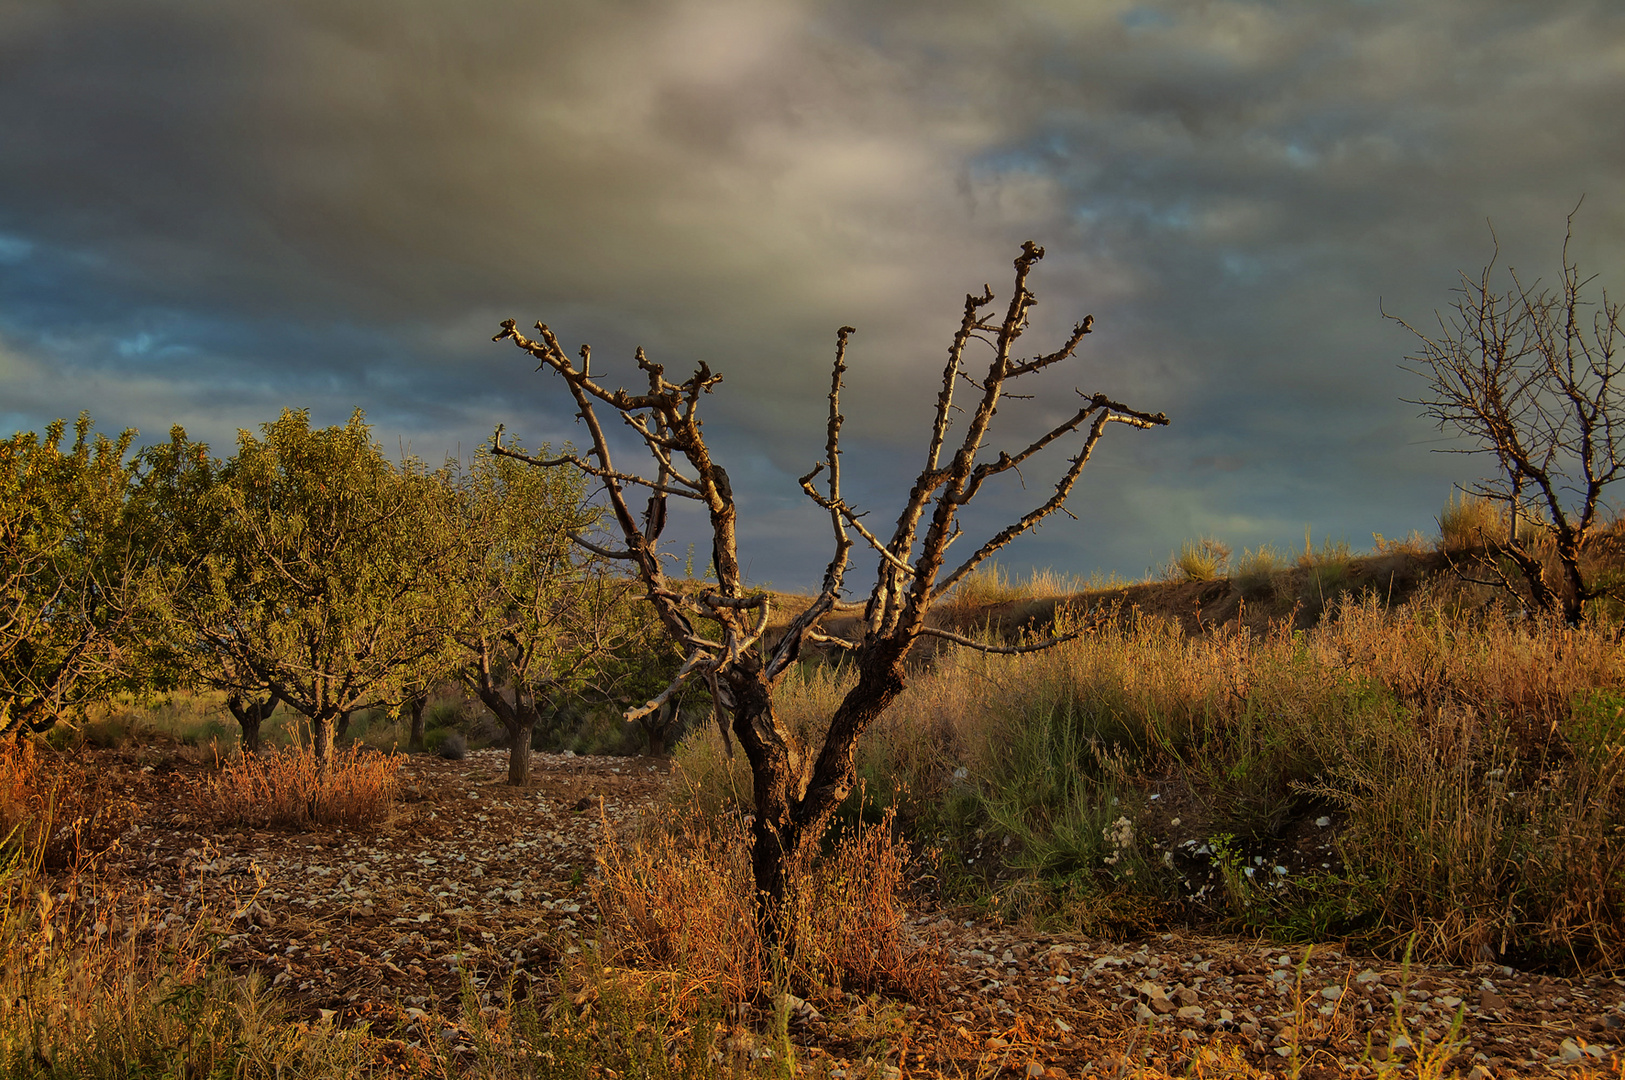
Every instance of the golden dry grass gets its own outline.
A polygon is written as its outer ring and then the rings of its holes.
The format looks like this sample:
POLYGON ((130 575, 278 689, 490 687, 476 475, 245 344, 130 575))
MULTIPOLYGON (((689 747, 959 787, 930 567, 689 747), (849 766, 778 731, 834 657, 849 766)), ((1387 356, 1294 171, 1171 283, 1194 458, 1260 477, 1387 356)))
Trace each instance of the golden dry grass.
POLYGON ((313 825, 355 825, 385 819, 396 798, 400 763, 396 758, 357 747, 335 751, 324 773, 310 748, 266 749, 225 762, 210 788, 211 803, 221 820, 236 824, 297 828, 313 825))
POLYGON ((907 941, 903 895, 907 850, 894 836, 892 816, 853 828, 836 839, 827 857, 800 861, 791 867, 788 907, 796 948, 786 971, 766 971, 756 923, 747 826, 742 815, 730 814, 718 819, 690 809, 668 826, 619 840, 610 835, 600 850, 594 898, 604 920, 600 945, 604 960, 615 966, 665 974, 692 1001, 748 1002, 773 985, 787 985, 817 1001, 839 1001, 842 992, 885 992, 922 996, 937 984, 938 956, 907 941))
MULTIPOLYGON (((978 834, 1005 834, 1017 841, 1002 857, 1018 873, 1062 874, 1082 905, 1127 890, 1154 897, 1171 886, 1151 864, 1131 883, 1105 861, 1100 822, 1141 813, 1136 791, 1174 776, 1203 805, 1208 827, 1244 847, 1273 837, 1299 817, 1338 812, 1342 865, 1316 896, 1283 894, 1273 909, 1240 913, 1249 926, 1286 928, 1308 915, 1292 906, 1338 900, 1340 925, 1373 948, 1399 953, 1412 938, 1420 960, 1471 963, 1493 954, 1589 968, 1625 965, 1625 767, 1625 655, 1606 619, 1573 628, 1496 608, 1464 611, 1443 585, 1392 611, 1372 595, 1341 600, 1316 629, 1186 636, 1173 624, 1129 615, 1046 652, 1009 658, 959 650, 942 653, 865 736, 857 757, 872 802, 899 805, 909 824, 969 848, 978 834)), ((724 761, 713 733, 699 733, 678 756, 696 767, 697 806, 748 806, 748 776, 724 761)), ((784 684, 778 708, 812 733, 850 683, 844 672, 815 668, 784 684)))
POLYGON ((103 775, 84 767, 74 755, 55 752, 30 739, 5 741, 0 747, 0 836, 9 852, 20 855, 29 865, 54 869, 84 870, 102 853, 114 846, 135 820, 135 803, 110 789, 103 775))

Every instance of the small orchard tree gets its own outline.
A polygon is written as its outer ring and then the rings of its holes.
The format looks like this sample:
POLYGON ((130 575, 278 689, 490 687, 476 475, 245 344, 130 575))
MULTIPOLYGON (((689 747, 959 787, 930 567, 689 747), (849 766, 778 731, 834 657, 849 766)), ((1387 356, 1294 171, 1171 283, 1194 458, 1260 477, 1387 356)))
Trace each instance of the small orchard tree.
POLYGON ((1571 212, 1564 244, 1562 284, 1553 289, 1526 284, 1509 268, 1505 288, 1496 283, 1496 257, 1474 278, 1464 273, 1450 315, 1436 314, 1437 330, 1429 335, 1390 315, 1416 336, 1420 350, 1406 358, 1408 368, 1425 380, 1427 392, 1414 402, 1445 431, 1463 435, 1472 446, 1456 451, 1494 457, 1495 476, 1466 486, 1465 491, 1507 506, 1510 527, 1505 538, 1487 538, 1492 549, 1479 560, 1488 583, 1529 599, 1537 610, 1560 615, 1571 626, 1584 618, 1586 603, 1599 597, 1625 595, 1618 582, 1589 574, 1583 557, 1605 523, 1605 492, 1625 470, 1625 417, 1620 350, 1621 308, 1604 290, 1595 304, 1586 295, 1593 278, 1584 277, 1569 253, 1575 215, 1571 212), (1502 570, 1501 553, 1512 563, 1523 590, 1502 570))
POLYGON ((157 590, 152 607, 172 649, 189 656, 192 669, 242 704, 245 749, 258 744, 258 723, 280 699, 308 718, 315 755, 324 768, 331 756, 335 725, 352 710, 392 698, 423 666, 434 667, 448 645, 448 615, 439 602, 437 582, 455 567, 455 548, 439 529, 451 491, 447 478, 409 460, 396 467, 383 456, 358 410, 345 426, 312 430, 307 412, 287 410, 257 436, 242 430, 235 456, 218 464, 185 443, 184 431, 172 432, 172 452, 153 456, 150 503, 163 505, 178 532, 190 538, 172 552, 163 588, 157 590))
POLYGON ((115 440, 93 434, 89 414, 80 414, 71 447, 64 449, 65 421, 51 423, 43 438, 22 431, 0 444, 0 733, 47 730, 66 714, 130 677, 131 645, 135 636, 136 599, 149 556, 131 522, 127 504, 132 472, 125 456, 136 433, 128 429, 115 440))
POLYGON ((481 453, 459 486, 447 526, 460 550, 442 602, 459 607, 464 617, 453 636, 458 647, 457 675, 502 724, 509 742, 508 784, 522 786, 528 782, 533 733, 542 715, 550 715, 564 700, 586 694, 609 695, 612 670, 606 663, 627 636, 630 578, 608 573, 604 560, 573 543, 570 536, 592 526, 601 513, 587 504, 584 475, 561 470, 534 470, 510 458, 481 453))
POLYGON ((170 681, 225 691, 227 708, 240 725, 242 751, 251 754, 260 751, 262 727, 282 699, 257 670, 232 653, 210 647, 208 638, 197 632, 198 599, 193 590, 207 589, 210 566, 219 567, 218 548, 224 523, 222 502, 215 491, 222 474, 222 463, 210 456, 208 445, 191 441, 182 426, 172 427, 169 441, 143 449, 137 460, 138 477, 131 495, 132 517, 154 557, 144 589, 142 650, 152 671, 166 672, 170 681))
POLYGON ((995 300, 991 288, 967 297, 942 375, 922 465, 888 538, 873 533, 842 492, 840 399, 851 327, 839 329, 831 380, 824 457, 799 482, 806 495, 827 513, 834 548, 818 594, 770 649, 763 643, 770 616, 770 598, 744 583, 737 546, 737 506, 727 473, 704 440, 699 413, 701 399, 722 381, 706 364, 678 383, 639 349, 635 357, 647 390, 611 389, 592 376, 589 349, 583 346, 578 367, 543 323, 533 341, 508 320, 494 340, 510 340, 563 379, 591 439, 588 453, 537 457, 501 446, 499 429, 493 450, 545 468, 572 468, 601 482, 618 548, 578 537, 590 551, 633 568, 666 633, 681 647, 685 660, 666 689, 625 714, 630 721, 660 708, 692 680, 705 682, 725 736, 730 731, 751 764, 754 787, 751 857, 763 946, 795 951, 783 913, 788 865, 815 845, 855 782, 854 749, 858 737, 905 689, 905 658, 916 639, 929 634, 988 651, 1013 652, 1045 647, 1055 641, 993 647, 926 625, 927 611, 950 588, 1004 546, 1062 508, 1109 424, 1146 428, 1168 423, 1166 415, 1136 411, 1100 393, 1081 394, 1076 412, 1023 448, 991 454, 986 448, 996 409, 1015 383, 1070 360, 1094 322, 1087 317, 1054 352, 1019 358, 1015 350, 1036 299, 1026 283, 1044 250, 1028 241, 1015 261, 1014 291, 1002 316, 984 313, 995 300), (1072 455, 1048 498, 949 566, 949 546, 959 538, 958 516, 991 482, 1076 434, 1072 455), (810 641, 851 652, 857 680, 834 712, 821 745, 805 745, 774 711, 773 691, 810 641), (696 591, 676 588, 665 574, 659 545, 671 497, 696 501, 709 514, 716 584, 696 591), (599 408, 611 410, 639 436, 651 460, 648 473, 626 472, 614 462, 599 408), (851 550, 860 541, 878 555, 877 577, 862 604, 844 604, 842 596, 851 550), (862 635, 842 639, 822 629, 822 620, 837 608, 862 609, 862 635), (987 367, 973 369, 965 351, 976 340, 992 345, 987 367), (958 392, 972 391, 957 440, 950 440, 958 392), (634 490, 647 495, 641 510, 633 508, 634 490))

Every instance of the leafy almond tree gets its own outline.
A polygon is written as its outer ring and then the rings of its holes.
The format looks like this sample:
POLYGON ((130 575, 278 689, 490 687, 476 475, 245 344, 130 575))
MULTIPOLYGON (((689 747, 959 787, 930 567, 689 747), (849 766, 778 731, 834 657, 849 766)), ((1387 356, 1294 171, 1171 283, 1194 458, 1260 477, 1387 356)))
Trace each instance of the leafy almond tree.
POLYGON ((131 499, 134 521, 150 550, 157 554, 143 604, 149 623, 142 647, 152 671, 166 673, 167 681, 225 691, 227 708, 240 725, 242 751, 256 754, 261 746, 261 729, 282 698, 258 673, 235 654, 212 648, 187 617, 208 607, 193 604, 192 590, 206 588, 222 534, 224 504, 215 489, 223 473, 223 463, 210 456, 208 445, 190 441, 183 427, 172 427, 169 442, 145 448, 138 458, 138 477, 131 499))
MULTIPOLYGON (((315 755, 325 765, 331 755, 335 725, 347 712, 390 697, 424 665, 434 666, 449 644, 448 614, 440 602, 438 581, 453 572, 456 550, 440 527, 452 491, 447 477, 409 459, 397 467, 385 458, 358 410, 346 425, 313 430, 306 411, 287 410, 257 436, 242 430, 233 458, 203 467, 195 450, 153 460, 154 487, 169 481, 168 511, 191 540, 177 552, 155 606, 174 649, 191 654, 194 669, 246 703, 245 739, 278 698, 308 718, 315 755)), ((184 432, 171 436, 184 452, 184 432)))
POLYGON ((591 527, 600 514, 588 506, 584 477, 569 471, 531 469, 511 459, 481 453, 460 485, 450 526, 462 549, 445 603, 463 608, 465 618, 454 634, 460 650, 459 677, 502 724, 510 745, 508 783, 519 787, 528 782, 533 734, 539 721, 569 699, 585 696, 610 697, 621 674, 612 660, 637 629, 629 608, 638 593, 631 578, 607 573, 605 561, 573 544, 571 536, 591 527))
POLYGON ((65 421, 52 422, 43 437, 21 431, 0 445, 0 733, 21 729, 43 732, 66 714, 126 678, 135 623, 135 600, 148 557, 131 525, 126 503, 133 470, 125 458, 136 431, 126 430, 115 441, 93 433, 89 414, 80 414, 71 447, 64 450, 65 421))

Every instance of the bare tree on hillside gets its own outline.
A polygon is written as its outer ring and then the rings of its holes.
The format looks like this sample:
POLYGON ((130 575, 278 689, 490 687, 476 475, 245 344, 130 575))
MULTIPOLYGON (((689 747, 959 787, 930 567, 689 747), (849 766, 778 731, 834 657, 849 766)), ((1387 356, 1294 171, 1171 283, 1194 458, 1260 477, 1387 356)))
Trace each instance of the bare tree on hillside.
POLYGON ((1586 602, 1604 596, 1625 596, 1619 584, 1589 572, 1583 558, 1605 525, 1604 492, 1625 470, 1625 414, 1621 410, 1620 306, 1604 292, 1595 307, 1584 295, 1595 278, 1583 277, 1569 252, 1574 216, 1571 211, 1563 249, 1563 279, 1557 290, 1525 285, 1510 268, 1504 292, 1494 283, 1496 257, 1474 279, 1464 274, 1452 315, 1437 315, 1438 333, 1433 337, 1388 314, 1417 337, 1421 350, 1405 360, 1427 382, 1428 394, 1413 401, 1444 430, 1464 434, 1476 446, 1458 452, 1494 455, 1497 476, 1469 485, 1465 490, 1507 506, 1510 528, 1479 561, 1490 583, 1522 596, 1496 557, 1510 558, 1535 609, 1561 615, 1571 626, 1582 621, 1586 602))
MULTIPOLYGON (((769 598, 743 583, 736 541, 737 509, 727 472, 713 458, 698 419, 700 400, 722 380, 703 362, 688 379, 674 384, 639 348, 635 357, 649 389, 637 394, 604 386, 590 372, 590 350, 583 346, 578 367, 543 323, 533 341, 507 320, 494 340, 510 339, 563 378, 591 438, 590 451, 545 458, 509 453, 542 467, 572 467, 601 481, 622 548, 577 539, 591 551, 632 565, 667 632, 686 656, 675 678, 658 696, 625 714, 630 721, 662 707, 691 679, 707 683, 725 739, 731 731, 750 763, 754 784, 752 862, 763 947, 795 948, 781 917, 789 862, 815 844, 855 783, 854 746, 860 735, 905 689, 905 657, 916 639, 927 634, 986 651, 1011 653, 1048 647, 1053 641, 995 648, 925 624, 930 605, 995 552, 1063 507, 1109 423, 1145 428, 1168 423, 1166 415, 1137 411, 1100 394, 1082 394, 1075 413, 1015 453, 983 451, 995 412, 1013 382, 1068 361, 1093 325, 1091 315, 1053 352, 1021 360, 1013 354, 1036 300, 1026 281, 1044 250, 1028 241, 1015 261, 1014 291, 1002 318, 983 312, 995 301, 991 288, 967 297, 942 376, 925 458, 888 539, 872 533, 842 492, 840 398, 851 326, 839 329, 831 382, 824 458, 799 480, 803 492, 828 514, 834 547, 819 593, 770 650, 762 640, 770 619, 769 598), (1073 433, 1082 435, 1048 499, 992 536, 948 570, 949 546, 961 537, 957 517, 996 476, 1016 470, 1073 433), (809 641, 849 651, 858 678, 832 716, 821 746, 804 745, 774 711, 773 692, 809 641), (710 515, 716 583, 697 592, 667 579, 658 547, 672 497, 697 501, 710 515), (610 408, 639 435, 652 460, 650 476, 624 471, 613 462, 608 438, 596 408, 610 408), (878 553, 877 579, 862 605, 840 600, 851 549, 861 541, 878 553), (829 612, 862 609, 862 637, 839 639, 819 627, 829 612), (965 386, 975 395, 957 445, 949 444, 956 395, 965 386), (973 340, 989 344, 993 354, 984 375, 973 374, 964 353, 973 340), (640 513, 630 501, 633 487, 649 494, 640 513)), ((493 449, 503 453, 499 428, 493 449)))

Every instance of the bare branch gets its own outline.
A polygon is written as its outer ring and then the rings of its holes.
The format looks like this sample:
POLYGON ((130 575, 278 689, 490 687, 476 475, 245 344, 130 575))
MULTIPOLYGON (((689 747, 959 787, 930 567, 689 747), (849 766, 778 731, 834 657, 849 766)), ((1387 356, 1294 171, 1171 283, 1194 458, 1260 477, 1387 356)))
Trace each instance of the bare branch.
POLYGON ((861 648, 860 644, 838 636, 829 634, 818 630, 807 630, 806 635, 807 640, 820 644, 827 644, 843 650, 855 652, 861 648))
POLYGON ((700 649, 691 653, 668 686, 659 694, 640 707, 626 711, 622 718, 627 722, 634 722, 659 710, 679 690, 690 675, 704 667, 712 658, 700 649))
POLYGON ((1084 631, 1080 630, 1061 636, 1047 638, 1041 641, 1017 646, 998 646, 986 644, 953 632, 932 627, 921 627, 920 636, 940 638, 980 652, 1003 655, 1015 655, 1046 650, 1080 637, 1084 631))
POLYGON ((881 557, 886 562, 905 575, 912 576, 915 572, 914 568, 887 547, 858 520, 863 516, 854 511, 843 502, 833 501, 817 492, 810 482, 825 468, 822 462, 812 472, 801 478, 801 487, 817 505, 837 515, 860 534, 881 557))
MULTIPOLYGON (((931 599, 939 598, 988 557, 1055 512, 1066 512, 1064 505, 1083 469, 1087 464, 1107 425, 1113 422, 1144 429, 1168 424, 1169 420, 1164 413, 1150 414, 1130 409, 1118 403, 1107 400, 1103 403, 1106 410, 1098 413, 1079 452, 1071 461, 1070 468, 1056 484, 1053 495, 1043 504, 999 532, 932 589, 931 599)), ((1094 400, 1102 400, 1098 394, 1094 400)))
MULTIPOLYGON (((493 455, 516 459, 535 466, 550 467, 561 465, 570 465, 579 469, 584 473, 597 478, 638 485, 660 493, 703 502, 703 496, 695 491, 672 487, 657 480, 652 480, 633 474, 622 473, 594 466, 574 455, 563 455, 554 459, 541 459, 505 448, 496 439, 500 437, 500 427, 493 440, 491 451, 493 455)), ((684 483, 683 477, 673 477, 684 483)))
POLYGON ((631 551, 623 549, 618 550, 599 546, 587 540, 577 533, 571 533, 570 538, 573 542, 585 550, 604 558, 616 560, 634 560, 638 557, 631 551))

